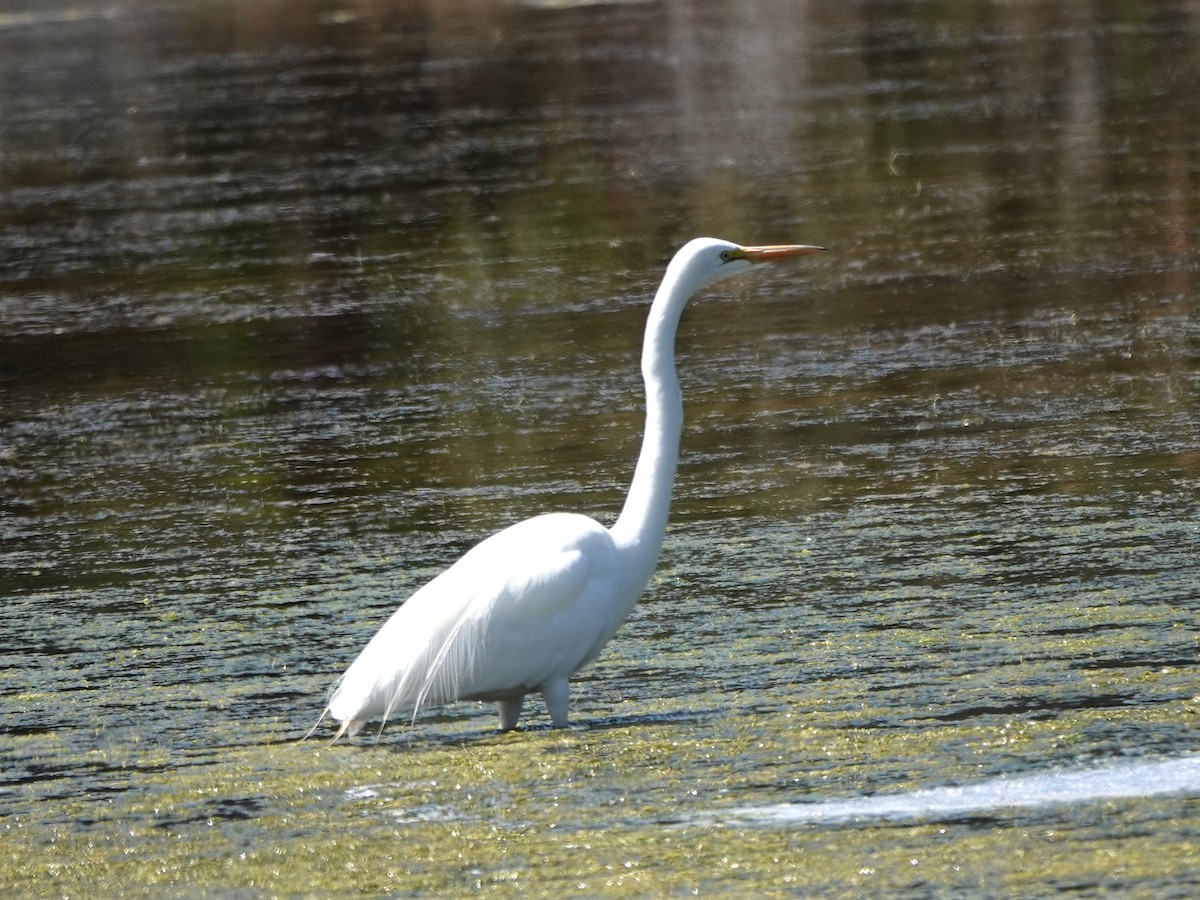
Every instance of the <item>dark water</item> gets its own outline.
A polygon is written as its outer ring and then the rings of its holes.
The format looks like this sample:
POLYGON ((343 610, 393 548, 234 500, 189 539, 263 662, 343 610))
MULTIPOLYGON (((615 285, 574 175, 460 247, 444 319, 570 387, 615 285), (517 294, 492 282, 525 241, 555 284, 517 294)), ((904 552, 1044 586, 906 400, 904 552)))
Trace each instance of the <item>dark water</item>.
POLYGON ((1061 889, 1157 896, 1196 889, 1200 576, 1200 349, 1196 244, 1200 231, 1200 3, 758 3, 14 3, 0 11, 0 792, 3 881, 30 893, 410 893, 671 894, 689 892, 1008 895, 1061 889), (537 511, 572 508, 612 521, 640 442, 641 391, 635 367, 646 304, 673 249, 699 233, 751 243, 821 242, 830 253, 710 291, 686 313, 679 345, 688 417, 672 522, 658 577, 628 626, 575 688, 573 731, 550 732, 536 703, 525 732, 494 738, 492 710, 464 703, 354 746, 290 745, 316 721, 328 686, 397 602, 485 534, 537 511), (959 787, 984 802, 913 822, 874 820, 869 797, 941 797, 959 787), (850 817, 808 815, 828 802, 850 817), (1061 771, 1071 791, 1045 787, 1061 771))

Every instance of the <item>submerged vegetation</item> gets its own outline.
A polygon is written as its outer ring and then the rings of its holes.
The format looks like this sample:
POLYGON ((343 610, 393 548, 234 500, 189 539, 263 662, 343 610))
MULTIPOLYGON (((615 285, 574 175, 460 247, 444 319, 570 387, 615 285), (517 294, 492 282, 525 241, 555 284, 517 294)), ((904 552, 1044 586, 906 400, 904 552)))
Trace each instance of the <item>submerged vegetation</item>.
MULTIPOLYGON (((161 896, 164 890, 302 896, 462 894, 480 890, 502 894, 617 896, 743 891, 762 896, 944 889, 1012 894, 1064 889, 1120 889, 1123 894, 1153 896, 1172 884, 1190 883, 1200 845, 1194 796, 1109 800, 1078 806, 988 810, 947 821, 900 823, 868 818, 832 825, 756 826, 724 814, 749 802, 781 802, 888 793, 942 783, 968 784, 989 774, 1022 772, 1030 759, 1060 759, 1090 731, 1117 727, 1161 734, 1197 717, 1200 699, 1145 708, 1117 718, 1105 710, 1079 710, 1063 716, 980 724, 932 723, 916 728, 852 726, 837 715, 732 712, 696 717, 662 711, 560 731, 536 728, 500 736, 435 722, 377 743, 328 747, 317 741, 236 745, 199 764, 148 756, 124 779, 118 766, 106 776, 109 790, 33 804, 4 820, 0 878, 26 896, 73 896, 98 884, 121 896, 161 896)), ((491 718, 483 709, 472 723, 491 718)))

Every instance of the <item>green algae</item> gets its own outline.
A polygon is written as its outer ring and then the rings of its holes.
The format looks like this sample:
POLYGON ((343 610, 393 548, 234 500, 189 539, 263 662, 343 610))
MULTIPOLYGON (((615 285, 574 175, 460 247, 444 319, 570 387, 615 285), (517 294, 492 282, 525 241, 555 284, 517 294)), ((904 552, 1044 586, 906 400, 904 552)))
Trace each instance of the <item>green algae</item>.
MULTIPOLYGON (((204 893, 303 896, 496 894, 635 896, 727 892, 772 896, 946 889, 1018 894, 1053 887, 1132 888, 1150 895, 1155 885, 1190 883, 1200 846, 1196 799, 1166 797, 1034 811, 999 811, 971 821, 936 823, 853 822, 840 826, 750 826, 722 814, 747 804, 845 796, 975 780, 997 761, 1053 757, 1075 734, 1113 723, 1112 710, 1080 710, 1056 719, 999 721, 994 727, 941 723, 913 729, 848 727, 840 716, 771 714, 658 722, 654 717, 602 727, 463 736, 437 724, 376 743, 327 747, 319 742, 250 744, 226 749, 207 762, 170 761, 155 753, 139 758, 125 788, 115 778, 106 794, 58 797, 4 818, 0 879, 23 896, 70 896, 91 893, 98 884, 112 895, 151 896, 204 893)), ((1162 729, 1198 715, 1196 700, 1121 712, 1129 728, 1162 729)))
MULTIPOLYGON (((241 709, 258 682, 232 682, 224 694, 199 698, 210 730, 165 743, 149 728, 95 726, 83 731, 34 730, 9 736, 8 753, 31 773, 28 798, 5 794, 0 880, 24 896, 125 895, 379 896, 433 895, 646 896, 723 893, 763 896, 964 892, 1001 895, 1063 889, 1144 894, 1195 883, 1197 799, 1153 797, 1027 810, 993 810, 941 822, 749 823, 735 811, 748 807, 872 796, 1081 766, 1129 753, 1168 754, 1191 748, 1200 725, 1200 704, 1188 665, 1170 663, 1190 646, 1177 608, 1115 591, 1050 606, 1013 600, 1007 610, 944 607, 926 623, 929 599, 898 588, 822 629, 776 628, 773 609, 739 606, 739 629, 722 640, 687 640, 647 662, 661 643, 662 612, 643 606, 603 658, 607 688, 580 687, 581 724, 568 730, 547 730, 535 702, 525 731, 495 735, 491 711, 468 704, 350 743, 325 746, 326 730, 299 744, 297 724, 282 715, 249 721, 241 709), (672 680, 675 691, 635 698, 622 695, 631 678, 639 692, 672 680), (1159 637, 1147 655, 1140 646, 1149 634, 1159 637), (1177 650, 1161 638, 1179 634, 1177 650)), ((702 621, 703 588, 675 601, 679 621, 702 621)), ((183 685, 165 685, 152 695, 166 705, 190 702, 183 685)), ((63 710, 82 719, 96 692, 80 691, 63 710)), ((43 692, 28 690, 9 699, 21 710, 46 702, 43 692)), ((297 675, 298 684, 316 698, 322 685, 297 675)))

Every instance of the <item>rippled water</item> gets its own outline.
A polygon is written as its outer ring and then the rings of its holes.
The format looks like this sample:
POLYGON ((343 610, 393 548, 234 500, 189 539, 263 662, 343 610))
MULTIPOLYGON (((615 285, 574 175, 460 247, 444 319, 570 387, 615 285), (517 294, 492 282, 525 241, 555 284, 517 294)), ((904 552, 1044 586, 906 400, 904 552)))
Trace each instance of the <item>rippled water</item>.
POLYGON ((1196 889, 1196 780, 1164 793, 1153 774, 1196 754, 1200 521, 1200 322, 1197 317, 1197 3, 861 3, 407 4, 363 3, 30 4, 0 14, 0 794, 3 881, 28 893, 467 893, 1027 894, 1060 889, 1162 897, 1196 889), (316 721, 330 683, 400 600, 486 534, 534 512, 572 508, 609 522, 619 509, 641 435, 636 359, 647 301, 673 249, 702 232, 748 242, 816 241, 830 253, 707 292, 686 313, 678 347, 688 415, 672 522, 657 579, 627 626, 574 688, 574 729, 553 732, 538 701, 523 732, 496 737, 492 709, 463 703, 351 745, 294 744, 316 721), (965 797, 979 802, 941 816, 877 820, 875 798, 965 797), (1123 773, 1120 793, 1089 773, 1123 773), (802 812, 846 808, 856 820, 802 812))

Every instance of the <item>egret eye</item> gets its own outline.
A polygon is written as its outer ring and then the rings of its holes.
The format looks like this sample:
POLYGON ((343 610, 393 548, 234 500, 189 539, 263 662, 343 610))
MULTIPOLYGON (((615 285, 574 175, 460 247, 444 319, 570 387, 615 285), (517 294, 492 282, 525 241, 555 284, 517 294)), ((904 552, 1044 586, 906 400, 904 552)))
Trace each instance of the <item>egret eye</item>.
POLYGON ((732 251, 728 250, 723 250, 720 254, 720 258, 722 262, 729 262, 733 257, 732 251))

